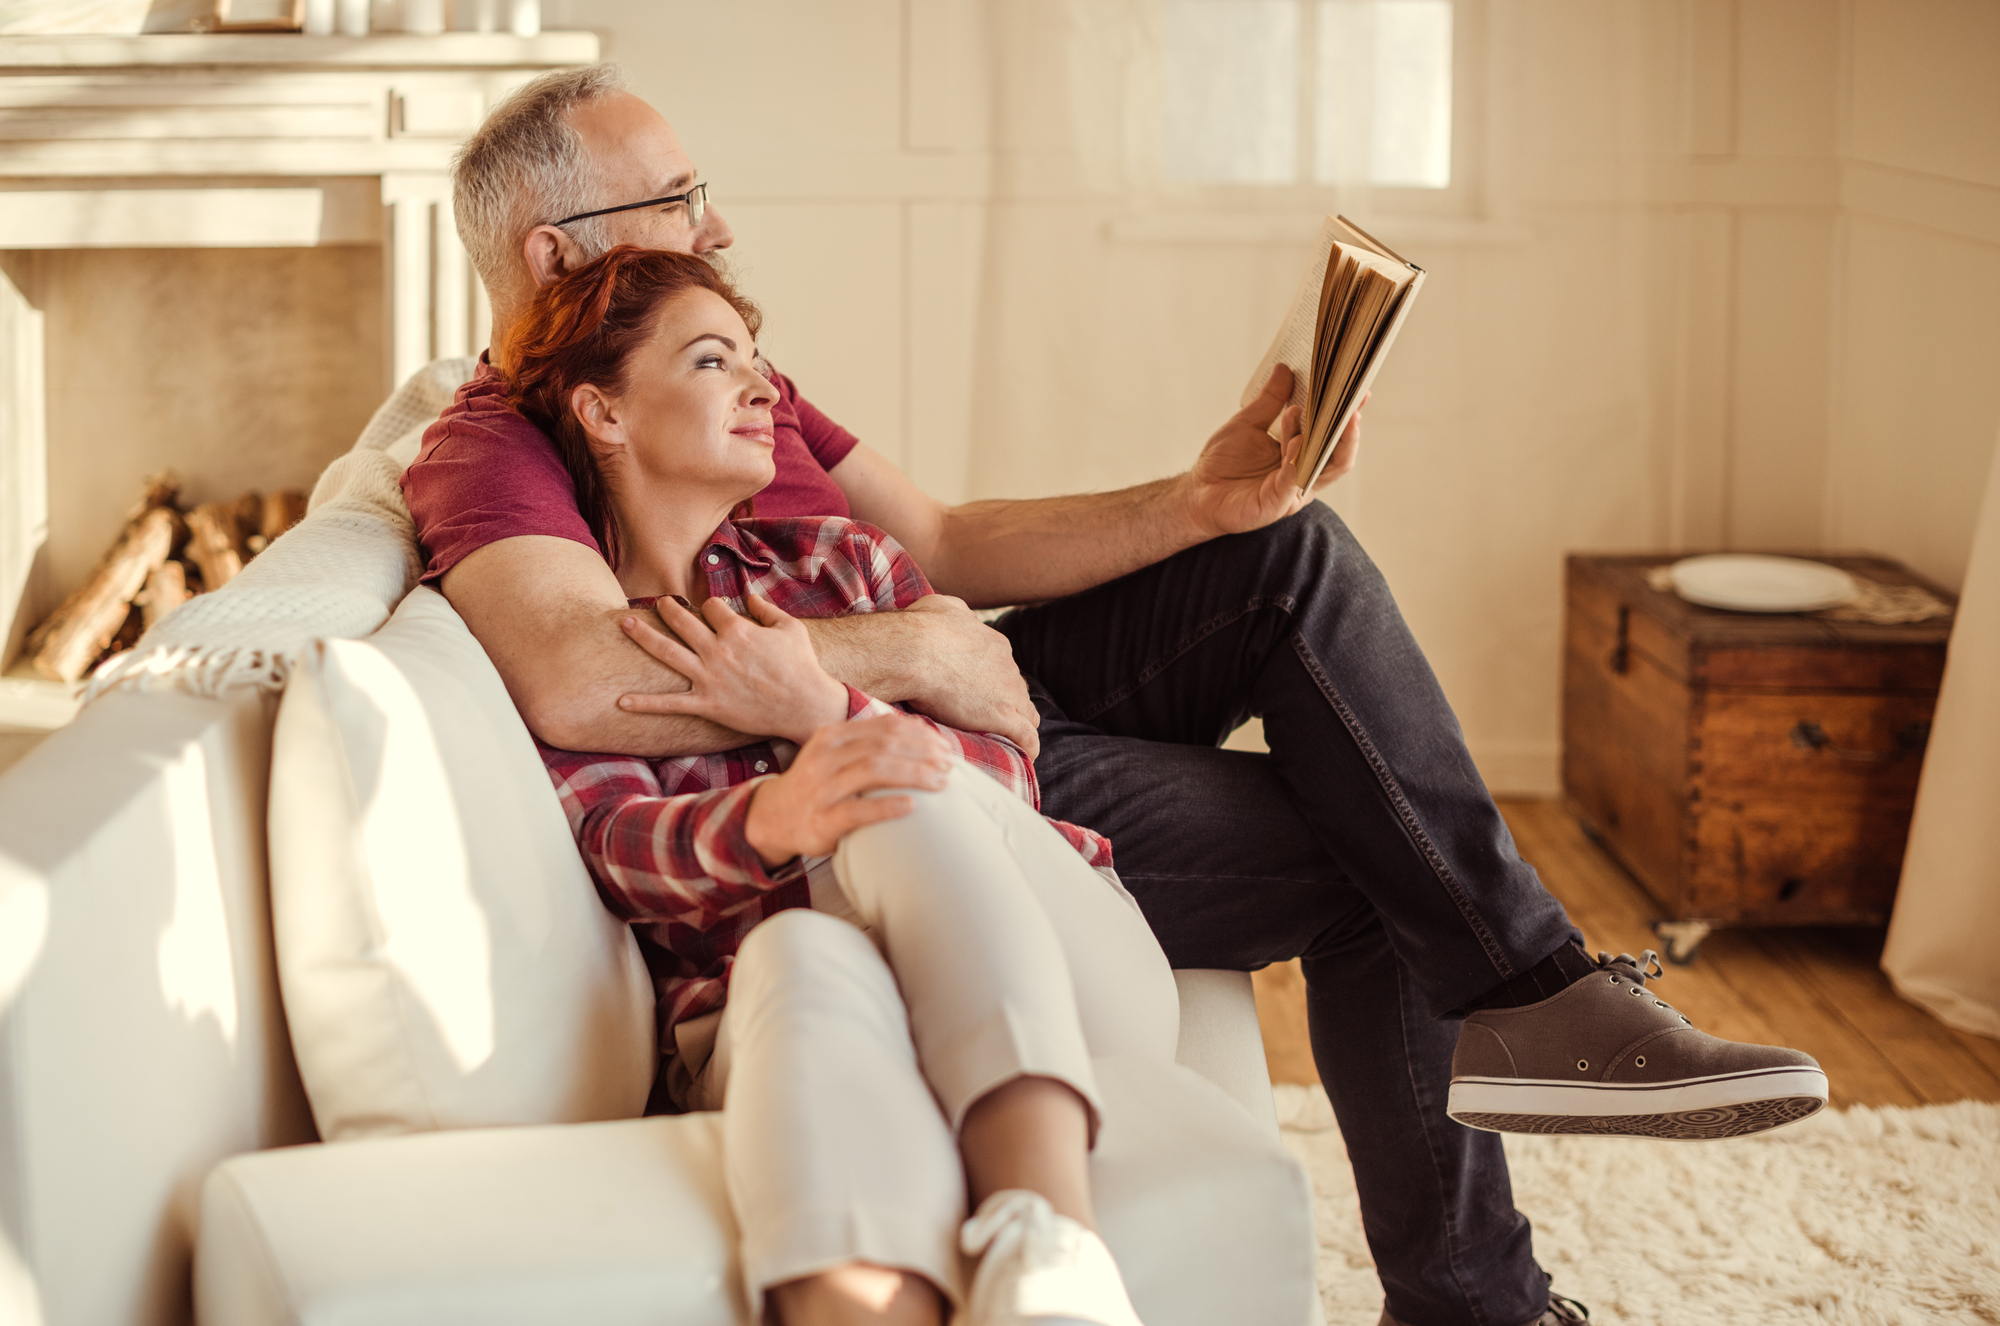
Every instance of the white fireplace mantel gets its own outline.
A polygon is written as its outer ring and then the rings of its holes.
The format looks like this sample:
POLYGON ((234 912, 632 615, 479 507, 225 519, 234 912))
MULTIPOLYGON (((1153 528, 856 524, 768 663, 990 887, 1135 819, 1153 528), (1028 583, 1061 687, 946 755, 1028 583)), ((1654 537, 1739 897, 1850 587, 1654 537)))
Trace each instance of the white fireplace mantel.
MULTIPOLYGON (((0 250, 383 245, 384 390, 436 357, 469 353, 486 343, 487 309, 452 225, 447 173, 450 156, 498 98, 539 72, 596 61, 596 34, 558 31, 531 38, 465 33, 344 38, 277 34, 0 37, 0 250)), ((18 649, 21 629, 14 621, 47 523, 40 313, 0 276, 0 648, 18 649)))

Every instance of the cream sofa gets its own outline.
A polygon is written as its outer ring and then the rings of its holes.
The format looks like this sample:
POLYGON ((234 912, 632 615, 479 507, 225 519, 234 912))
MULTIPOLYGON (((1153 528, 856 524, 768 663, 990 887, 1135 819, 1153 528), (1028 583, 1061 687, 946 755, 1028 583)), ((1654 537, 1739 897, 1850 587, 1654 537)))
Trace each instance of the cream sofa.
MULTIPOLYGON (((294 1055, 292 1036, 329 1033, 281 1002, 269 865, 295 898, 277 909, 293 928, 326 929, 295 897, 322 888, 333 857, 368 850, 317 774, 334 671, 351 680, 371 668, 372 639, 315 648, 281 701, 250 691, 222 700, 166 691, 108 693, 0 778, 0 1322, 8 1326, 204 1323, 748 1323, 733 1265, 733 1224, 720 1176, 716 1117, 603 1118, 604 1102, 548 1089, 550 1076, 581 1069, 543 1062, 505 1105, 421 1102, 434 1115, 359 1127, 336 1056, 294 1055), (343 1131, 357 1140, 320 1143, 313 1108, 343 1131), (298 1063, 311 1060, 321 1080, 309 1107, 298 1063), (274 730, 281 778, 272 793, 274 730)), ((1279 1145, 1248 979, 1241 973, 1182 972, 1181 1066, 1102 1064, 1108 1118, 1094 1167, 1106 1235, 1151 1326, 1306 1326, 1319 1321, 1309 1189, 1279 1145)), ((452 704, 484 705, 500 684, 488 665, 450 705, 418 685, 396 706, 359 702, 377 742, 425 728, 449 783, 451 762, 540 778, 511 707, 471 725, 452 704)), ((552 821, 460 795, 448 832, 467 843, 512 843, 552 821)), ((418 590, 379 636, 407 625, 462 666, 469 637, 437 596, 418 590)), ((518 1032, 503 1006, 486 1057, 505 1061, 518 1032)), ((438 781, 425 776, 414 791, 374 798, 391 812, 438 781)))

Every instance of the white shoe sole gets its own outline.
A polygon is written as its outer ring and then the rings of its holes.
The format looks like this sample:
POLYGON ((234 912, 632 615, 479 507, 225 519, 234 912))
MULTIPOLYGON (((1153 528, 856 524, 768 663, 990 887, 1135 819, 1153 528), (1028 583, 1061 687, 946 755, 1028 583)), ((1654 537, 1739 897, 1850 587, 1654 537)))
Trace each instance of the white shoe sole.
POLYGON ((1784 1067, 1667 1083, 1621 1084, 1474 1077, 1453 1080, 1446 1113, 1465 1126, 1498 1132, 1621 1135, 1697 1140, 1743 1136, 1794 1122, 1819 1111, 1828 1099, 1827 1079, 1819 1069, 1784 1067))

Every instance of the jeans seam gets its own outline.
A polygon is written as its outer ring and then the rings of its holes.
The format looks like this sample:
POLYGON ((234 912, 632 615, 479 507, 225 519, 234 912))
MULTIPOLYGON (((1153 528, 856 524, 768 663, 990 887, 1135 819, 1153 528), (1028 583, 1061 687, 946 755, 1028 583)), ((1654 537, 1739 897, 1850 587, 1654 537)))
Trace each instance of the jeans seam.
POLYGON ((1089 723, 1111 709, 1131 698, 1204 640, 1253 612, 1269 607, 1275 607, 1288 614, 1295 610, 1296 602, 1291 596, 1258 597, 1247 600, 1237 610, 1220 613, 1199 625, 1169 648, 1163 656, 1140 670, 1135 680, 1100 699, 1099 703, 1074 715, 1078 722, 1089 723))
POLYGON ((1495 937, 1414 814, 1407 797, 1351 707, 1330 680, 1302 635, 1295 632, 1292 638, 1293 647, 1311 679, 1347 729, 1408 836, 1494 964, 1502 981, 1517 974, 1495 937))
MULTIPOLYGON (((1423 1100, 1413 1069, 1406 1068, 1406 1076, 1416 1117, 1422 1130, 1432 1165, 1434 1181, 1438 1184, 1439 1208, 1443 1216, 1446 1262, 1463 1303, 1477 1326, 1484 1326, 1486 1316, 1476 1296, 1469 1291, 1460 1263, 1457 1221, 1443 1178, 1445 1170, 1431 1112, 1423 1100)), ((1404 1063, 1410 1066, 1414 1060, 1410 1045, 1408 1011, 1409 1000, 1405 988, 1406 973, 1398 963, 1396 975, 1398 1030, 1404 1044, 1404 1063)))

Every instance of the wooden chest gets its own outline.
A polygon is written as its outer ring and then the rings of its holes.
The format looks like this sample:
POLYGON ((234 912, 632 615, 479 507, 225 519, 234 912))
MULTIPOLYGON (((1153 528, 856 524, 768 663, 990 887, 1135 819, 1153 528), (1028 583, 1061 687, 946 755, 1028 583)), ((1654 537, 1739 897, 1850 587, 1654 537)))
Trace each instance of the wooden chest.
MULTIPOLYGON (((1646 574, 1680 555, 1573 555, 1567 558, 1562 777, 1574 810, 1675 919, 1721 925, 1877 924, 1886 922, 1896 889, 1924 747, 1943 668, 1950 618, 1894 626, 1835 621, 1816 614, 1746 614, 1703 608, 1650 585, 1646 574)), ((1951 603, 1952 597, 1884 558, 1808 555, 1884 584, 1919 585, 1951 603)), ((1682 936, 1696 944, 1707 927, 1694 926, 1682 936)))

